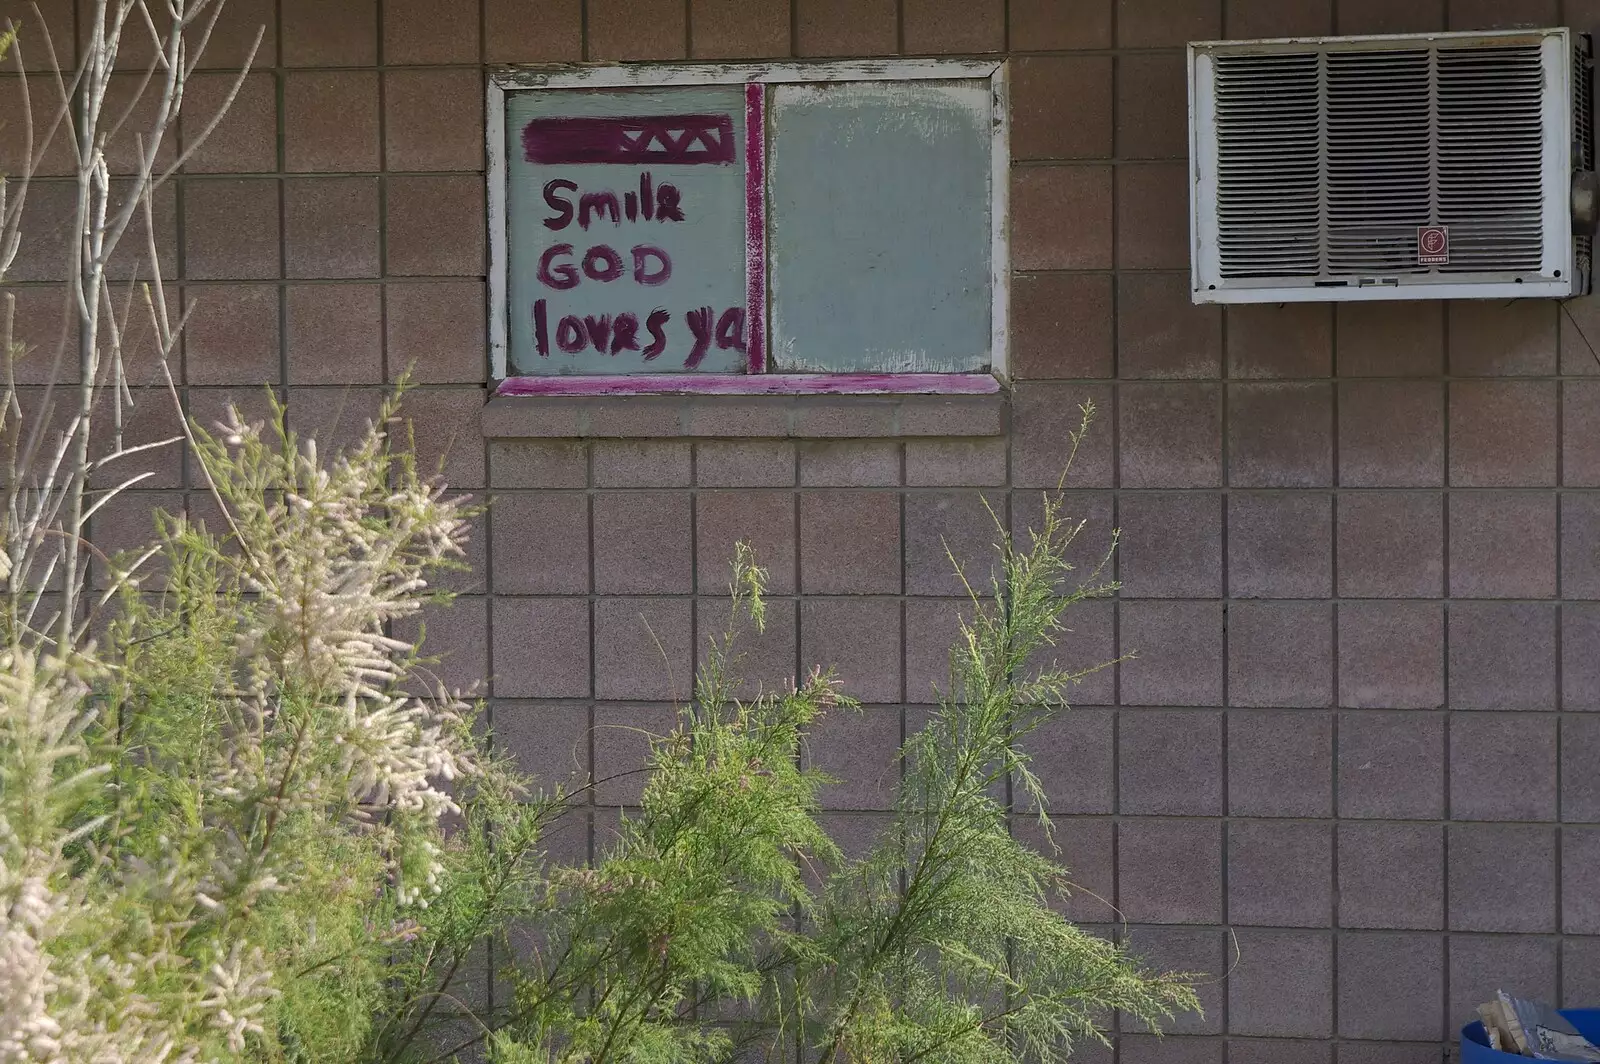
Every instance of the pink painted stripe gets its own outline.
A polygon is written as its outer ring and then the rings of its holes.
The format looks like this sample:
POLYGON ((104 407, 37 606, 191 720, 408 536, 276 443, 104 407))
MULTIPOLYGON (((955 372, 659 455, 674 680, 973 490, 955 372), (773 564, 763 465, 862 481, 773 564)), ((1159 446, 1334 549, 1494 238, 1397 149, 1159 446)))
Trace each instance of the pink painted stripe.
POLYGON ((764 115, 765 85, 758 83, 746 84, 746 105, 747 315, 749 335, 747 355, 748 373, 761 374, 765 368, 764 340, 765 336, 766 278, 764 148, 764 115))
POLYGON ((872 394, 994 394, 1001 388, 996 378, 987 373, 955 374, 714 374, 662 373, 645 375, 512 377, 501 381, 494 392, 499 396, 745 395, 872 394))

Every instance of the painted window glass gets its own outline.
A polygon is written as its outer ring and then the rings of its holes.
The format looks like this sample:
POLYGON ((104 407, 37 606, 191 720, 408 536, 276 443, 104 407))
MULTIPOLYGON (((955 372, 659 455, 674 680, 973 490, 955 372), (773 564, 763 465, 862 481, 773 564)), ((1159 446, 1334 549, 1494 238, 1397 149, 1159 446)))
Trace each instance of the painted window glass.
POLYGON ((506 376, 685 374, 876 374, 981 373, 1002 368, 1003 254, 996 160, 1003 157, 1003 88, 997 68, 925 62, 903 77, 846 67, 655 68, 656 84, 612 84, 591 69, 556 76, 511 72, 491 95, 491 115, 503 114, 503 166, 490 177, 502 205, 491 225, 504 227, 496 248, 496 357, 506 376))
POLYGON ((737 372, 746 368, 750 354, 747 171, 748 126, 741 86, 583 92, 539 91, 515 94, 507 99, 508 157, 509 288, 512 305, 522 310, 510 316, 512 364, 521 373, 737 372))
POLYGON ((989 209, 991 94, 987 82, 961 81, 875 82, 775 86, 772 99, 769 190, 772 363, 775 369, 789 371, 961 372, 988 368, 991 331, 991 239, 989 209))

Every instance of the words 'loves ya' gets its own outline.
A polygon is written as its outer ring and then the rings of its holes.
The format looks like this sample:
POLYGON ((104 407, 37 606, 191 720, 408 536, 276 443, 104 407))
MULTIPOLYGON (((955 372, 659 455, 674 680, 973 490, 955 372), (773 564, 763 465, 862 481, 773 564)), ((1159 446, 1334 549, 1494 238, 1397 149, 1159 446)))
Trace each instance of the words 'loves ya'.
MULTIPOLYGON (((668 343, 667 327, 674 318, 670 311, 657 307, 646 316, 644 326, 650 341, 641 348, 639 316, 629 312, 612 315, 564 315, 557 321, 553 336, 556 347, 564 353, 577 354, 592 346, 596 352, 614 356, 624 351, 638 351, 646 362, 656 359, 665 351, 668 343)), ((719 349, 745 352, 747 348, 744 334, 746 314, 744 307, 730 307, 717 316, 713 307, 701 306, 683 314, 692 340, 691 350, 684 363, 686 368, 695 369, 703 360, 713 344, 719 349)), ((535 346, 540 357, 549 357, 551 338, 547 300, 537 299, 533 308, 535 346)))

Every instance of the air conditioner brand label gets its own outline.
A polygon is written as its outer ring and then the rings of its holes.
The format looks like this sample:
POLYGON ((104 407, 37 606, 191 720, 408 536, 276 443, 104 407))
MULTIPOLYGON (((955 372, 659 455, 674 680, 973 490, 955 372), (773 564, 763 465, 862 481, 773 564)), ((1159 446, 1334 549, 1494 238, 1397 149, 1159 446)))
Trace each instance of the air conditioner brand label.
POLYGON ((1418 249, 1417 262, 1425 265, 1448 264, 1450 260, 1449 247, 1449 232, 1447 226, 1424 226, 1417 229, 1418 249))

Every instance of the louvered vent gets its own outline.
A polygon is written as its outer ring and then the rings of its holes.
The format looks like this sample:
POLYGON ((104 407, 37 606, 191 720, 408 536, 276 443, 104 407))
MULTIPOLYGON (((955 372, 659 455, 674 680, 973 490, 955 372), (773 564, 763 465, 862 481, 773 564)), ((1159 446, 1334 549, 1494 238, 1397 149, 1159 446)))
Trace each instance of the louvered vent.
POLYGON ((1587 78, 1571 78, 1572 46, 1564 30, 1531 33, 1200 45, 1208 62, 1196 75, 1209 75, 1196 116, 1209 126, 1195 131, 1199 168, 1196 205, 1213 211, 1211 219, 1196 218, 1197 296, 1208 288, 1355 287, 1538 281, 1572 284, 1575 246, 1569 227, 1552 231, 1552 197, 1570 189, 1572 168, 1593 168, 1587 78), (1552 86, 1560 88, 1559 106, 1551 107, 1552 86))
POLYGON ((1224 277, 1314 274, 1319 272, 1322 255, 1323 180, 1322 59, 1316 53, 1218 57, 1216 81, 1219 246, 1224 277))

